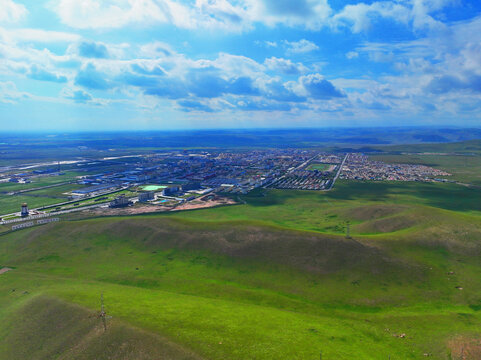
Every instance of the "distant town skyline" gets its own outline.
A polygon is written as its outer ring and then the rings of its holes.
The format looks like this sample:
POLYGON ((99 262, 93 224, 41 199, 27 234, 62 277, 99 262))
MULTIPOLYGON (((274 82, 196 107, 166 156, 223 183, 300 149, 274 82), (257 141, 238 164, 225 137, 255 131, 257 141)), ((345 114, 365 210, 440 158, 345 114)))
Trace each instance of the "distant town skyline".
POLYGON ((405 126, 461 126, 478 127, 481 123, 481 2, 455 0, 396 0, 390 1, 290 0, 60 0, 38 1, 0 0, 0 126, 3 131, 91 131, 247 128, 405 126))

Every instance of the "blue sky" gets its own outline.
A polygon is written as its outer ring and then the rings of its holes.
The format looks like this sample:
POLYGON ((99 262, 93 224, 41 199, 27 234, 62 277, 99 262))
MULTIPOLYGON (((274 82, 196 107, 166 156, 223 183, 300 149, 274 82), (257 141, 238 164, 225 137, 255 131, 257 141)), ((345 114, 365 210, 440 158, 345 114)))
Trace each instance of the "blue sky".
POLYGON ((481 116, 481 2, 457 0, 391 0, 387 1, 321 0, 56 0, 44 1, 0 0, 0 126, 3 131, 43 130, 47 131, 217 128, 310 127, 432 125, 480 126, 481 116))

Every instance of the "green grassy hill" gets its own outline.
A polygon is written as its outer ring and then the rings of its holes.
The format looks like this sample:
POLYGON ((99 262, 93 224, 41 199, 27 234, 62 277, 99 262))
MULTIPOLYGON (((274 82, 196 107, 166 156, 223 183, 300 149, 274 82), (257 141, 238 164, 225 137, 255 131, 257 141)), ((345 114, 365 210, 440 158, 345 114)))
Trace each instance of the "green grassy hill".
POLYGON ((320 351, 325 359, 423 359, 427 353, 432 359, 460 359, 462 351, 467 359, 479 359, 479 329, 481 325, 481 220, 479 195, 475 189, 452 184, 340 183, 333 191, 325 193, 305 191, 259 191, 242 197, 246 204, 202 210, 164 214, 65 221, 15 232, 0 236, 0 264, 15 268, 0 276, 0 319, 4 325, 0 333, 0 358, 9 358, 22 343, 23 358, 81 359, 74 338, 98 358, 141 358, 142 351, 149 351, 145 358, 188 358, 192 356, 208 359, 319 359, 320 351), (99 295, 103 292, 108 313, 114 317, 107 335, 98 334, 98 321, 83 315, 98 311, 99 295), (126 345, 133 356, 115 352, 126 338, 139 339, 126 345), (346 220, 351 222, 353 239, 344 239, 346 220), (67 332, 63 324, 66 312, 75 314, 67 332), (51 334, 52 342, 31 335, 40 332, 51 334), (102 344, 107 344, 112 351, 105 353, 102 344), (57 308, 64 314, 57 317, 57 308))
POLYGON ((13 360, 36 359, 83 359, 87 360, 96 359, 140 360, 157 359, 199 359, 201 358, 156 335, 125 324, 116 319, 109 319, 107 331, 105 331, 96 313, 76 305, 70 304, 52 297, 36 296, 21 303, 2 323, 0 333, 3 340, 0 347, 0 358, 13 360))

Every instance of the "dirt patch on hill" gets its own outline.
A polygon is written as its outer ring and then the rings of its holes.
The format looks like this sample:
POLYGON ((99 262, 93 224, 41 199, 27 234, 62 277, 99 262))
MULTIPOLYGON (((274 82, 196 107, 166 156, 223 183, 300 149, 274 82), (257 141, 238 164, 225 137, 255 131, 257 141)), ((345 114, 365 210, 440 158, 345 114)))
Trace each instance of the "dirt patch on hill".
POLYGON ((390 216, 397 214, 407 209, 407 207, 400 205, 377 204, 375 205, 370 205, 358 207, 350 209, 345 212, 345 216, 351 219, 359 221, 365 221, 370 220, 377 219, 390 216))
POLYGON ((14 269, 8 267, 4 267, 0 269, 0 275, 12 270, 14 269))
POLYGON ((360 224, 355 227, 356 231, 362 234, 385 233, 397 231, 406 229, 411 227, 417 225, 418 220, 412 216, 406 215, 396 215, 398 216, 393 216, 365 222, 360 224))
POLYGON ((207 208, 224 205, 232 205, 237 203, 229 198, 217 196, 205 197, 190 201, 176 207, 171 211, 189 210, 207 208))
POLYGON ((450 350, 452 359, 473 360, 477 360, 481 359, 481 338, 472 338, 459 336, 448 341, 448 347, 450 350))
POLYGON ((131 206, 123 208, 106 208, 86 209, 84 212, 90 215, 101 216, 133 215, 159 212, 174 211, 190 210, 214 207, 224 205, 232 205, 237 203, 233 200, 226 197, 207 195, 207 196, 186 202, 175 207, 152 204, 141 204, 139 203, 134 206, 131 206))
POLYGON ((86 210, 84 211, 90 215, 103 216, 129 215, 132 215, 149 213, 162 212, 169 211, 171 208, 163 206, 148 204, 150 205, 139 205, 122 208, 105 208, 90 210, 86 210))

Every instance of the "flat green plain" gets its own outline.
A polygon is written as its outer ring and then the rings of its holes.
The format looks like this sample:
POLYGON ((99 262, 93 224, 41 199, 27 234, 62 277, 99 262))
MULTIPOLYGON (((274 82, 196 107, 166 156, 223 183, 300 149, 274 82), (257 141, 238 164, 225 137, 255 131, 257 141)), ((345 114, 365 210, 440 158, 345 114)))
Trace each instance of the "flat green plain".
POLYGON ((20 207, 23 202, 27 203, 30 208, 36 208, 51 205, 68 201, 69 197, 66 193, 75 189, 81 188, 83 185, 73 184, 68 184, 64 185, 58 186, 22 193, 17 195, 0 195, 0 214, 5 214, 13 212, 20 211, 20 207))
POLYGON ((69 196, 64 193, 84 187, 84 185, 67 183, 73 180, 80 174, 85 175, 85 173, 70 171, 64 175, 56 176, 35 177, 32 182, 24 184, 5 182, 7 183, 0 183, 0 215, 20 211, 20 207, 22 203, 26 202, 30 208, 37 208, 67 201, 69 196), (63 183, 67 184, 36 190, 28 191, 13 195, 9 195, 8 193, 44 187, 63 183))
POLYGON ((0 192, 7 192, 24 190, 41 187, 62 183, 74 180, 76 176, 85 175, 89 173, 87 172, 68 171, 64 175, 46 176, 41 177, 33 178, 32 182, 23 184, 10 182, 6 182, 0 183, 0 192))

